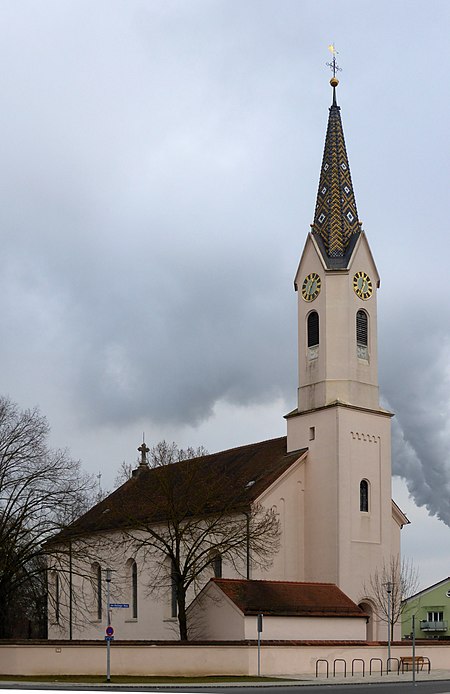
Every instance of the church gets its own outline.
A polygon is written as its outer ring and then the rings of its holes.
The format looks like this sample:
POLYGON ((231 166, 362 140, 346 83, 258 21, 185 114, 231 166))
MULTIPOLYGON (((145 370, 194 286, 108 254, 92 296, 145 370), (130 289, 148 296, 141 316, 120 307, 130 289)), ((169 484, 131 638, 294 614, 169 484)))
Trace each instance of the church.
MULTIPOLYGON (((173 504, 186 503, 185 518, 206 519, 228 516, 232 519, 250 517, 244 508, 256 508, 277 519, 278 547, 266 561, 256 561, 254 547, 236 544, 236 557, 214 555, 203 573, 190 586, 186 608, 186 623, 196 625, 192 638, 207 640, 256 639, 255 616, 264 615, 264 639, 317 639, 386 640, 386 625, 378 622, 368 587, 370 577, 400 554, 400 530, 409 521, 391 498, 391 413, 380 407, 377 368, 377 293, 381 280, 358 214, 337 98, 338 79, 331 78, 332 95, 314 217, 293 282, 298 296, 298 374, 297 407, 285 416, 288 435, 173 464, 169 467, 176 484, 173 504), (183 495, 183 482, 187 475, 199 475, 197 487, 211 490, 208 500, 196 505, 196 494, 183 495)), ((130 479, 59 534, 47 548, 49 563, 49 638, 104 639, 105 624, 113 622, 117 638, 127 640, 169 640, 179 638, 176 594, 163 578, 164 561, 155 564, 155 552, 144 551, 124 539, 127 529, 147 518, 149 534, 155 537, 168 521, 168 502, 161 500, 161 484, 157 468, 148 467, 145 444, 141 446, 141 464, 130 479), (52 549, 64 547, 64 563, 52 560, 52 549), (113 545, 123 548, 114 555, 113 545), (160 574, 161 590, 155 589, 160 574)), ((203 540, 206 554, 210 537, 218 531, 217 520, 203 540)))

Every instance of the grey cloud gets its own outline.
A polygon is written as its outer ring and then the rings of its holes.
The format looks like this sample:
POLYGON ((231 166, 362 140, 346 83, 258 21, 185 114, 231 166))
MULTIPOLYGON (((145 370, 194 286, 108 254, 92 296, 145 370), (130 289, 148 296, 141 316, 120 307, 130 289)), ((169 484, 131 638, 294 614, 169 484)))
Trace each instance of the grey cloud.
POLYGON ((417 299, 413 313, 400 310, 397 316, 392 315, 387 333, 389 341, 382 357, 382 367, 384 371, 384 392, 390 405, 397 414, 394 423, 393 452, 393 473, 405 478, 410 493, 417 505, 426 507, 430 513, 450 525, 450 376, 449 372, 450 354, 450 337, 447 333, 450 315, 446 307, 432 308, 417 299), (397 352, 395 360, 391 356, 397 352))
POLYGON ((100 442, 105 431, 124 432, 149 420, 155 433, 171 422, 175 428, 205 422, 219 402, 252 407, 280 396, 294 407, 296 388, 296 314, 292 280, 313 213, 329 101, 326 47, 335 37, 344 71, 338 91, 357 202, 382 278, 379 311, 380 370, 382 393, 396 412, 394 470, 405 478, 416 501, 449 523, 448 488, 448 353, 449 335, 446 207, 448 144, 443 134, 450 115, 445 89, 448 3, 434 0, 432 17, 427 7, 416 2, 405 17, 403 4, 392 2, 363 7, 347 0, 340 3, 255 0, 238 3, 199 1, 47 0, 40 2, 4 1, 0 47, 2 108, 0 112, 0 270, 0 375, 4 389, 23 406, 41 405, 55 427, 54 436, 62 446, 69 434, 100 443, 90 456, 104 466, 100 442), (335 35, 326 36, 325 15, 335 35))

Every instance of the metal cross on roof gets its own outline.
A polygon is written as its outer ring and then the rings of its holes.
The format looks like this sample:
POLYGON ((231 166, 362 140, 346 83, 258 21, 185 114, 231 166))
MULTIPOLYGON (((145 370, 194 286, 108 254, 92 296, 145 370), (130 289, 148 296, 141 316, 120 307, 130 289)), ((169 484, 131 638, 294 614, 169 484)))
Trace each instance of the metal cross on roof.
POLYGON ((336 62, 336 56, 338 53, 335 48, 334 44, 330 44, 328 47, 333 56, 332 62, 327 62, 326 64, 333 72, 333 77, 336 77, 336 72, 341 71, 343 69, 339 67, 336 62))

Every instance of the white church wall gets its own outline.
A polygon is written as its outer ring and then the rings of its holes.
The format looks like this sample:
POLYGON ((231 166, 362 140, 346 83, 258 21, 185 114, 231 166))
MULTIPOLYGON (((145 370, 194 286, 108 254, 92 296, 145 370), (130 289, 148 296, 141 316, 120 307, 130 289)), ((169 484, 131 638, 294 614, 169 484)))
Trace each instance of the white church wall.
MULTIPOLYGON (((163 645, 149 644, 129 644, 122 642, 114 642, 111 649, 111 670, 113 681, 115 675, 148 675, 175 676, 204 675, 257 675, 257 645, 220 644, 202 645, 193 643, 188 645, 172 644, 163 645)), ((105 675, 106 667, 105 644, 100 642, 84 643, 57 642, 24 644, 0 643, 0 666, 3 674, 12 676, 35 675, 105 675)), ((379 676, 381 659, 385 671, 387 658, 387 643, 370 645, 335 643, 267 645, 263 639, 261 651, 261 673, 265 676, 315 676, 317 659, 328 661, 331 676, 335 659, 343 659, 346 664, 349 684, 352 662, 356 659, 363 660, 368 684, 370 683, 369 666, 373 658, 373 672, 379 676)), ((416 653, 430 658, 432 670, 448 669, 450 646, 444 642, 422 643, 416 653)), ((411 656, 411 643, 391 645, 391 657, 411 656)), ((323 661, 319 666, 319 672, 323 679, 327 669, 323 661)), ((399 675, 399 681, 411 681, 412 674, 399 675)), ((418 674, 418 679, 429 678, 425 671, 418 674)))
POLYGON ((197 640, 241 640, 245 638, 245 626, 243 614, 229 598, 215 585, 210 583, 204 589, 194 602, 190 606, 187 612, 190 638, 197 640))
POLYGON ((380 414, 340 407, 340 427, 342 431, 340 453, 342 460, 348 462, 340 466, 340 501, 339 522, 341 533, 339 568, 339 587, 357 603, 367 594, 365 589, 376 570, 388 563, 393 552, 392 541, 392 511, 391 488, 390 447, 390 417, 386 414, 380 414), (360 483, 363 479, 369 481, 369 508, 367 512, 360 511, 360 483))
MULTIPOLYGON (((366 618, 300 617, 264 616, 263 621, 263 630, 262 634, 263 640, 364 640, 366 636, 366 618)), ((257 638, 256 616, 245 616, 245 639, 253 639, 257 638)))
MULTIPOLYGON (((49 613, 48 630, 49 638, 66 639, 72 634, 72 639, 104 639, 107 616, 106 606, 107 602, 106 568, 111 568, 110 604, 129 604, 128 608, 111 608, 111 619, 117 638, 128 640, 153 639, 162 640, 179 640, 178 618, 172 615, 172 599, 169 570, 162 572, 156 561, 141 551, 136 553, 131 542, 118 533, 104 533, 99 543, 95 537, 85 540, 78 548, 75 542, 72 547, 71 570, 70 572, 68 554, 55 554, 56 559, 49 556, 50 566, 57 566, 59 577, 59 620, 56 619, 56 598, 54 581, 49 582, 50 599, 48 609, 49 613), (132 581, 129 567, 131 558, 137 563, 137 618, 132 615, 132 581), (98 600, 97 569, 102 567, 101 597, 102 608, 100 620, 98 616, 98 600)), ((224 578, 243 578, 246 573, 245 562, 239 562, 237 568, 225 559, 222 569, 224 578)), ((196 583, 187 591, 187 606, 213 575, 213 569, 208 567, 196 583)), ((50 576, 56 572, 50 569, 50 576)))
POLYGON ((250 578, 261 580, 267 579, 276 580, 304 581, 304 512, 305 462, 304 458, 278 478, 274 484, 257 500, 267 509, 275 508, 279 516, 281 534, 279 551, 272 558, 272 564, 268 560, 266 568, 253 567, 250 578))

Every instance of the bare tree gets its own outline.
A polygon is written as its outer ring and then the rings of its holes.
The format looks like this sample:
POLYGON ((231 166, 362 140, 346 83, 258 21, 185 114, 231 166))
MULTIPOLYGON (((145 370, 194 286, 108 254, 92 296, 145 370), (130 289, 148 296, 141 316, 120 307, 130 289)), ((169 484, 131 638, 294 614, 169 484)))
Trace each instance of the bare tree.
POLYGON ((371 599, 375 613, 380 620, 390 624, 390 636, 393 640, 395 624, 399 621, 406 606, 404 601, 417 592, 419 580, 417 569, 409 559, 404 558, 400 559, 399 555, 392 555, 389 562, 385 564, 370 577, 368 585, 364 587, 367 596, 371 599))
POLYGON ((43 557, 42 546, 51 536, 85 510, 91 504, 94 485, 93 479, 81 471, 80 463, 71 459, 67 451, 51 449, 48 444, 49 428, 46 418, 41 415, 37 409, 21 411, 12 401, 5 397, 0 397, 0 637, 6 637, 15 633, 15 626, 25 619, 36 619, 44 624, 46 599, 45 592, 46 565, 43 557))
POLYGON ((118 487, 130 479, 131 479, 134 467, 132 463, 128 463, 124 460, 121 464, 118 470, 114 479, 114 487, 118 487))
POLYGON ((188 591, 195 592, 207 579, 207 569, 212 574, 213 566, 220 575, 222 561, 227 561, 240 573, 248 566, 250 550, 252 566, 270 566, 273 555, 279 548, 280 531, 278 517, 274 509, 266 509, 252 500, 251 490, 255 482, 234 472, 232 478, 226 466, 220 467, 209 457, 204 456, 204 449, 182 451, 175 445, 163 441, 150 451, 151 470, 147 471, 144 458, 148 450, 143 443, 141 465, 136 473, 151 474, 152 499, 144 520, 137 522, 133 518, 133 527, 125 533, 127 539, 143 557, 150 574, 148 586, 150 592, 172 591, 172 615, 178 619, 180 639, 188 640, 186 609, 188 591))

